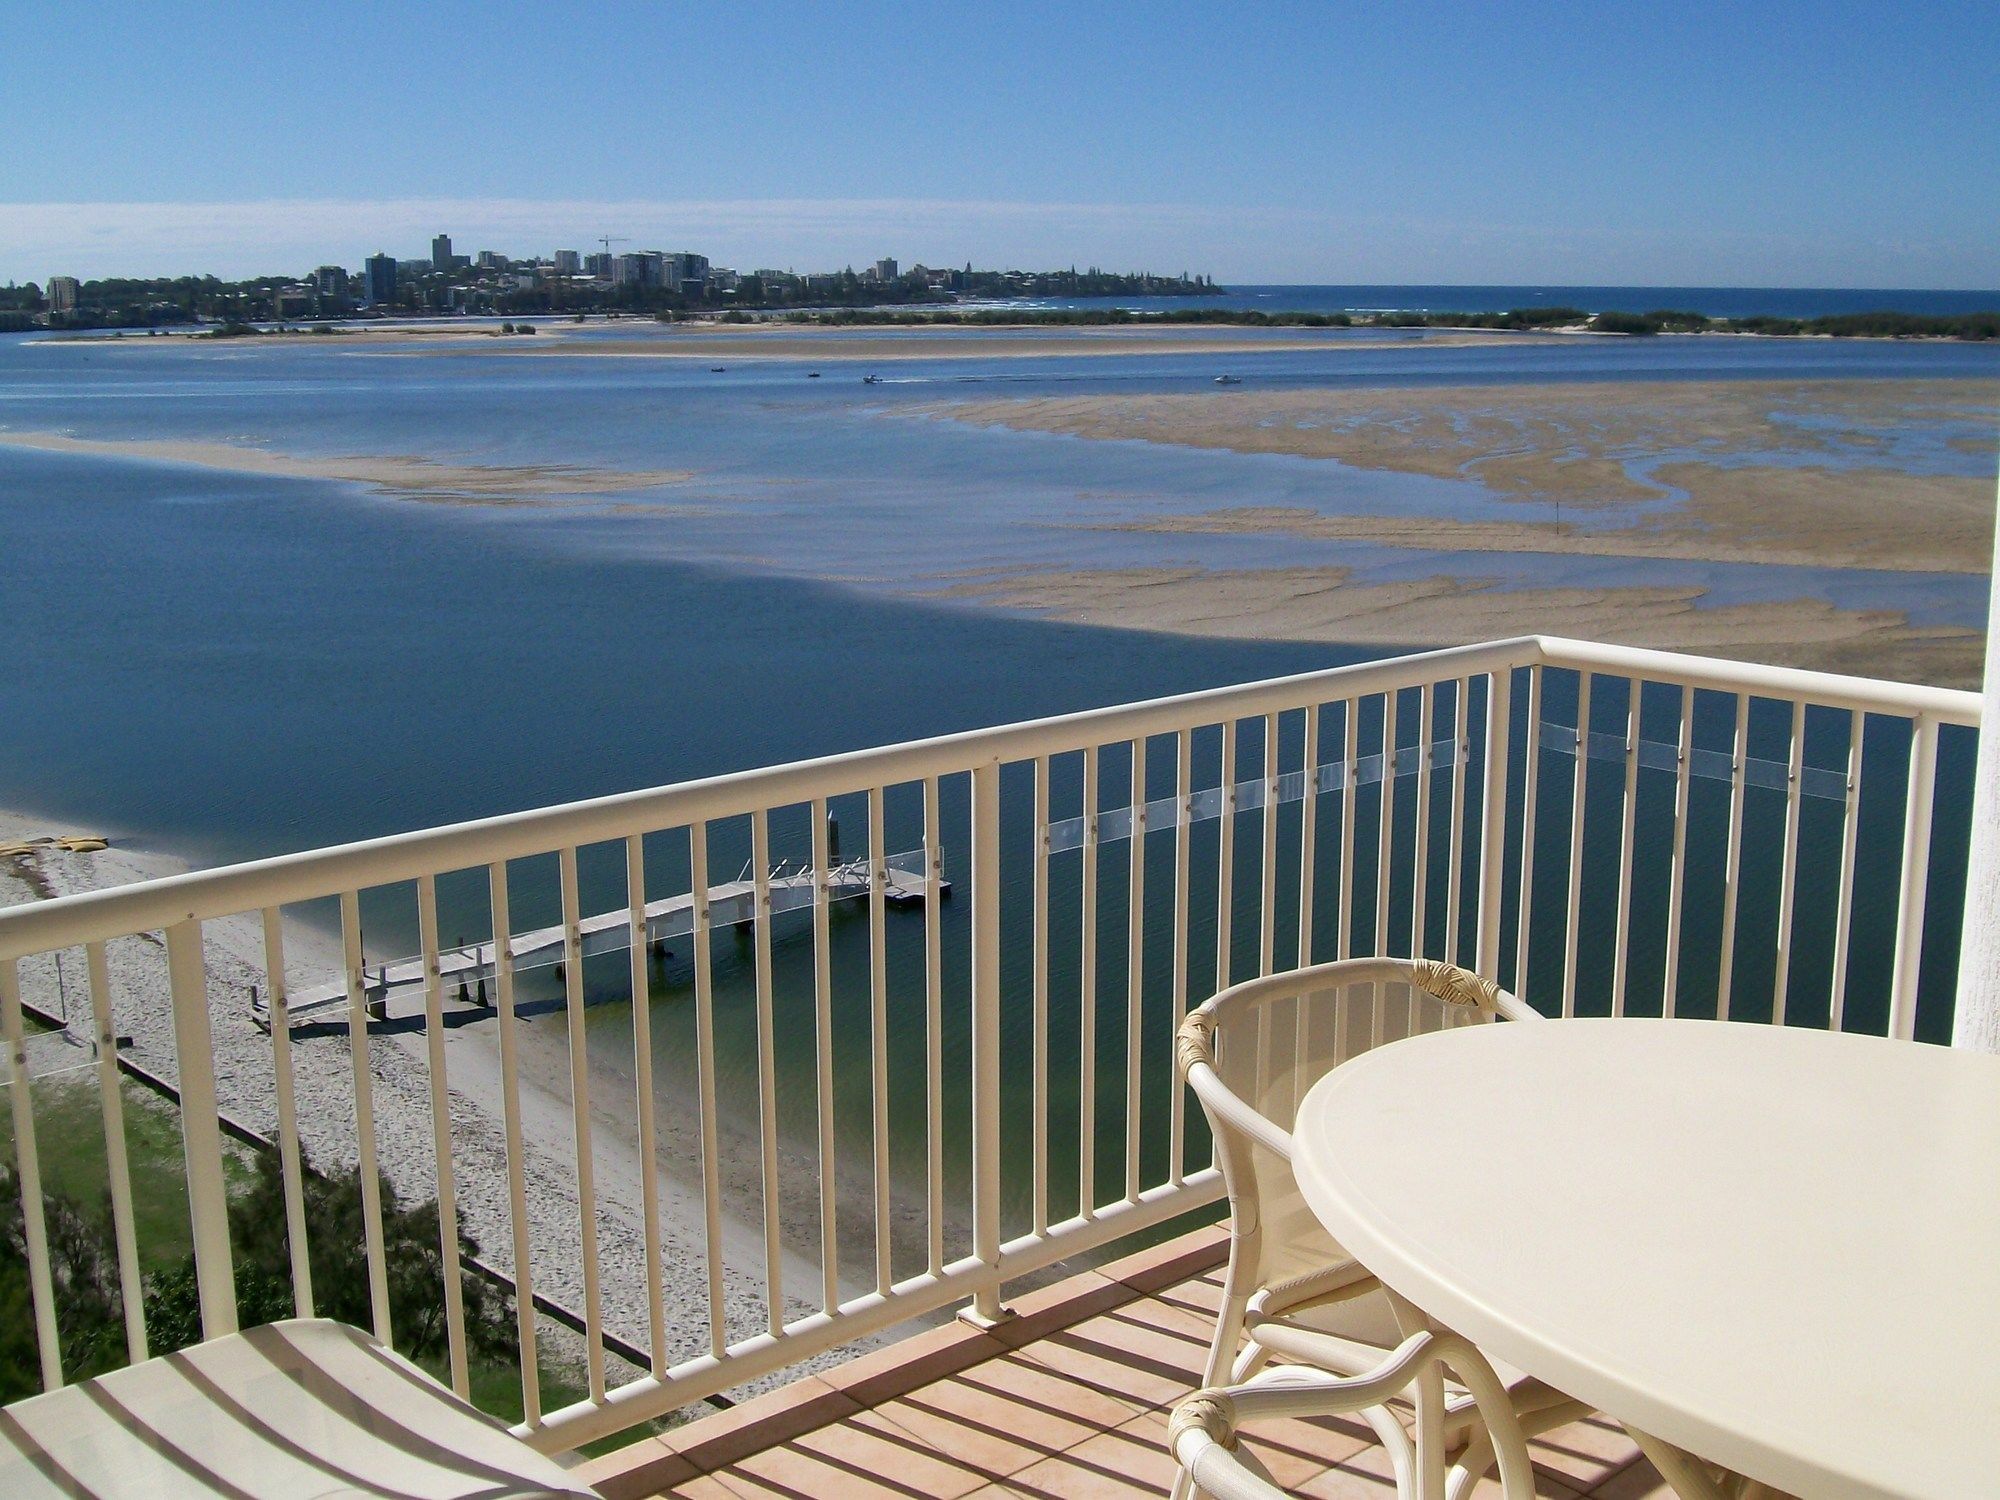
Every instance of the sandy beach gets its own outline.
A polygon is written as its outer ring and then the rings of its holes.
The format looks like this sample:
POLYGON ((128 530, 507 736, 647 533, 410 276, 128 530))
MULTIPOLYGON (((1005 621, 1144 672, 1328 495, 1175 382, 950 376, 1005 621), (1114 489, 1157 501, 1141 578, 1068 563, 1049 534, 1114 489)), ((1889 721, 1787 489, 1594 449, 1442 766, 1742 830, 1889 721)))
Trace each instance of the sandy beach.
POLYGON ((1463 332, 1423 333, 1392 340, 1357 340, 1339 331, 1276 329, 1265 332, 1219 327, 1211 334, 1182 328, 1109 327, 1087 328, 886 326, 877 330, 780 325, 703 325, 697 331, 661 324, 657 333, 614 340, 570 338, 545 344, 534 338, 498 339, 487 345, 434 346, 414 350, 429 357, 505 355, 624 358, 758 359, 851 362, 1203 354, 1242 356, 1285 351, 1327 352, 1495 344, 1536 336, 1463 332))
POLYGON ((365 484, 386 495, 444 503, 497 505, 554 496, 617 493, 681 483, 693 476, 682 470, 621 471, 570 465, 454 465, 418 456, 302 457, 239 444, 190 440, 87 440, 47 431, 0 431, 0 444, 45 452, 188 465, 244 474, 283 478, 340 480, 365 484))
MULTIPOLYGON (((529 356, 804 360, 829 362, 1025 358, 1085 355, 1252 354, 1265 352, 1369 350, 1474 346, 1589 335, 1478 330, 1407 330, 1390 339, 1358 339, 1339 329, 1144 326, 1052 327, 1040 325, 897 325, 825 327, 776 322, 743 324, 665 324, 639 319, 582 324, 549 318, 532 337, 499 335, 489 326, 421 325, 363 326, 333 334, 273 333, 232 341, 244 346, 378 347, 435 357, 529 356), (618 338, 588 337, 608 327, 618 328, 618 338)), ((152 337, 45 340, 42 347, 93 350, 185 347, 190 335, 152 337)))

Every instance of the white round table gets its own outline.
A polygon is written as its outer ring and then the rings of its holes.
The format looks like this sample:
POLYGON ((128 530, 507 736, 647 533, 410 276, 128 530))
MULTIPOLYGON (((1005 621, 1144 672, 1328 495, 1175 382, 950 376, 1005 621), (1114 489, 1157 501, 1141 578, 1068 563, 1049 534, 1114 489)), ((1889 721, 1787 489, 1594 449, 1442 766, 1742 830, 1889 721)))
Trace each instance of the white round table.
POLYGON ((1579 1020, 1459 1028, 1392 1043, 1336 1068, 1309 1091, 1297 1116, 1295 1169, 1306 1199, 1330 1232, 1389 1287, 1489 1352, 1649 1434, 1794 1494, 1960 1497, 2000 1493, 2000 1057, 1800 1029, 1698 1021, 1579 1020))

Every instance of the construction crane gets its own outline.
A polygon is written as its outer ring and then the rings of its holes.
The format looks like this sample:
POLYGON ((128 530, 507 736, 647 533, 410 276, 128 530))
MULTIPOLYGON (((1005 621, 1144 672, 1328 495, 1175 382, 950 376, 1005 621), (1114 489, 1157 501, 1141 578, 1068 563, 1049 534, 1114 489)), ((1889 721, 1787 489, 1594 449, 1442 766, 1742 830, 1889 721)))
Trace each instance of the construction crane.
POLYGON ((628 237, 621 237, 599 236, 599 243, 603 246, 604 253, 608 256, 611 252, 611 246, 615 243, 624 243, 629 242, 628 237))

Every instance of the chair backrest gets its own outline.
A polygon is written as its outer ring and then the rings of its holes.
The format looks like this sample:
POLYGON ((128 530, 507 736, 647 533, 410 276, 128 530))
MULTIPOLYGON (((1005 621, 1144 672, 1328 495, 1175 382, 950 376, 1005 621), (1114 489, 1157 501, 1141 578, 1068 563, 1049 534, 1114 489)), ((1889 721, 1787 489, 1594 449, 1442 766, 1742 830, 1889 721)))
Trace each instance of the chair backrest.
POLYGON ((1291 1130, 1303 1095, 1329 1070, 1366 1051, 1402 1037, 1495 1019, 1540 1019, 1531 1009, 1497 986, 1461 968, 1431 960, 1367 958, 1333 962, 1251 980, 1222 991, 1189 1014, 1180 1030, 1176 1060, 1205 1108, 1236 1219, 1236 1233, 1259 1263, 1252 1271, 1264 1285, 1325 1268, 1329 1254, 1339 1253, 1305 1204, 1291 1169, 1291 1130))

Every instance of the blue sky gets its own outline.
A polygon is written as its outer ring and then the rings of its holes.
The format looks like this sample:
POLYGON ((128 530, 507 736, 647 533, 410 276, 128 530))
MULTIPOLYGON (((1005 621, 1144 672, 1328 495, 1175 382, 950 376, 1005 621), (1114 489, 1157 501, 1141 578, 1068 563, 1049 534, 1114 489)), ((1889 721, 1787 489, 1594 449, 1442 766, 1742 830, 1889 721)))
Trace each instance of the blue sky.
POLYGON ((7 32, 16 44, 0 86, 0 280, 75 274, 298 271, 325 260, 352 265, 379 247, 414 257, 444 228, 462 250, 584 248, 600 233, 708 253, 721 264, 809 269, 874 259, 1205 270, 1225 281, 1624 283, 1993 287, 2000 284, 2000 32, 1989 5, 1148 4, 879 5, 584 3, 283 4, 12 1, 7 32))

